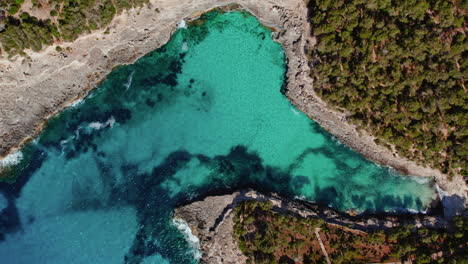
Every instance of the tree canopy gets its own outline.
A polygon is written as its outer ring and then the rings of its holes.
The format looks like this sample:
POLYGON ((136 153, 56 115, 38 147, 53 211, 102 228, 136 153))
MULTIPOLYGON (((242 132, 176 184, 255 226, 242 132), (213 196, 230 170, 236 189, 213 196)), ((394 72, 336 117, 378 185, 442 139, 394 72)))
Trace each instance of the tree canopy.
POLYGON ((0 9, 6 10, 7 15, 4 22, 4 29, 0 31, 0 42, 2 49, 10 56, 23 53, 25 49, 31 49, 37 51, 55 42, 68 41, 73 41, 81 34, 90 32, 97 29, 103 28, 109 24, 115 15, 125 9, 144 5, 149 3, 149 0, 41 0, 32 0, 32 6, 31 10, 22 10, 23 0, 8 0, 4 1, 0 1, 0 9), (49 14, 47 19, 40 19, 27 13, 27 11, 41 10, 46 10, 49 14))
POLYGON ((321 218, 310 217, 304 218, 276 210, 274 205, 269 201, 262 202, 256 201, 244 201, 234 209, 234 223, 233 234, 238 243, 240 251, 248 258, 248 263, 326 263, 324 254, 318 241, 316 232, 320 233, 321 238, 332 263, 381 263, 410 261, 412 263, 466 263, 467 255, 466 247, 467 247, 468 222, 466 217, 455 217, 449 224, 449 228, 445 229, 427 228, 416 228, 412 225, 402 225, 383 230, 370 228, 364 232, 358 232, 353 223, 346 226, 328 223, 321 218))
POLYGON ((440 169, 444 173, 466 176, 468 148, 467 107, 467 92, 464 79, 467 74, 467 23, 466 14, 468 2, 460 0, 309 0, 308 5, 313 34, 318 38, 317 48, 309 53, 313 67, 311 72, 316 93, 331 105, 348 112, 353 122, 377 136, 377 143, 383 144, 390 148, 394 146, 400 155, 440 169))

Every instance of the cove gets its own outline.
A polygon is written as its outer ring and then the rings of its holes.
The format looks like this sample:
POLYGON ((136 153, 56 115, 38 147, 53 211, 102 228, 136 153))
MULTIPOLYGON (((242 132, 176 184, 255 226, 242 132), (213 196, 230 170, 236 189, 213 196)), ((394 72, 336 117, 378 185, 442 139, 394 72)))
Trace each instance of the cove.
POLYGON ((388 168, 376 165, 345 146, 292 106, 280 91, 285 79, 285 56, 281 46, 272 40, 271 33, 247 12, 213 12, 205 15, 192 26, 178 29, 166 45, 140 59, 135 64, 116 68, 100 86, 82 101, 50 120, 40 136, 21 150, 23 160, 8 172, 19 180, 14 183, 0 183, 2 202, 0 220, 0 261, 6 263, 197 263, 196 241, 183 232, 183 224, 170 220, 175 206, 215 193, 228 192, 242 188, 253 188, 261 191, 276 192, 284 196, 323 203, 342 211, 353 210, 361 212, 391 212, 401 210, 421 211, 428 208, 435 193, 429 182, 418 182, 413 178, 399 174, 388 168))

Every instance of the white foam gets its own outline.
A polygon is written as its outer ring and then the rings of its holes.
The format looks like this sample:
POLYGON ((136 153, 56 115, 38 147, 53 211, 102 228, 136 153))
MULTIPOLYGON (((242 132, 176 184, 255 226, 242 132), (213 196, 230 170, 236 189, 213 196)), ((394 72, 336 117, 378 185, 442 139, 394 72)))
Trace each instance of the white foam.
POLYGON ((336 136, 332 135, 330 135, 331 140, 337 145, 343 145, 343 144, 336 136))
POLYGON ((82 99, 78 99, 70 103, 67 107, 72 108, 73 108, 81 104, 81 102, 82 104, 84 100, 82 99))
POLYGON ((429 183, 432 179, 431 177, 425 177, 410 175, 406 175, 399 172, 394 168, 389 166, 381 166, 380 164, 376 164, 381 167, 386 167, 392 175, 400 177, 404 179, 408 179, 422 185, 429 183))
POLYGON ((392 210, 392 212, 396 213, 400 213, 417 214, 426 214, 428 210, 429 209, 420 210, 408 208, 395 208, 397 209, 392 210))
POLYGON ((127 91, 131 86, 133 80, 133 76, 135 72, 136 71, 132 71, 129 76, 127 80, 127 84, 126 82, 124 85, 126 88, 127 91))
POLYGON ((75 134, 74 138, 79 139, 81 126, 77 126, 79 127, 74 131, 75 133, 75 134))
POLYGON ((17 164, 22 160, 23 156, 22 152, 18 150, 8 155, 0 161, 0 167, 5 167, 12 166, 17 164))
POLYGON ((175 227, 184 234, 185 239, 186 239, 192 249, 192 253, 193 253, 195 259, 197 260, 201 259, 202 255, 201 251, 200 250, 200 243, 199 238, 194 235, 193 234, 190 228, 186 222, 184 220, 180 219, 173 219, 172 222, 175 227))
POLYGON ((444 199, 442 198, 449 196, 448 192, 445 191, 439 187, 440 186, 436 184, 435 187, 436 185, 436 190, 438 195, 441 201, 442 200, 444 199))
POLYGON ((412 176, 411 178, 415 181, 420 184, 425 184, 430 183, 428 182, 432 179, 429 177, 422 177, 412 176))
POLYGON ((88 127, 95 130, 98 130, 104 127, 105 126, 104 123, 96 122, 92 122, 90 123, 89 123, 88 127))
POLYGON ((188 46, 187 42, 184 41, 182 44, 182 49, 181 47, 182 51, 187 52, 188 50, 188 46))
POLYGON ((65 153, 65 149, 67 148, 68 144, 74 140, 78 140, 80 136, 80 131, 82 128, 81 124, 76 130, 75 128, 74 135, 67 137, 69 138, 64 139, 59 142, 61 147, 61 155, 63 156, 65 153))
POLYGON ((415 209, 405 208, 407 209, 402 208, 401 211, 405 211, 412 214, 417 214, 421 212, 422 211, 419 211, 415 209))
POLYGON ((112 116, 111 116, 109 120, 107 122, 108 125, 112 128, 116 122, 115 118, 112 116))
POLYGON ((66 139, 60 141, 61 151, 61 155, 64 155, 65 153, 65 149, 67 146, 69 142, 70 142, 79 136, 79 131, 80 127, 76 130, 75 131, 75 136, 71 136, 66 139))
POLYGON ((294 199, 306 201, 308 199, 303 195, 297 195, 293 197, 294 199))
POLYGON ((75 137, 73 136, 72 136, 68 138, 60 141, 60 145, 62 146, 62 151, 63 149, 68 143, 69 142, 75 137))
POLYGON ((300 113, 295 107, 291 106, 290 107, 291 111, 296 115, 298 115, 296 116, 300 115, 300 113))
POLYGON ((112 115, 105 123, 97 122, 92 122, 88 124, 88 128, 90 128, 92 130, 99 130, 103 128, 110 127, 112 128, 114 125, 116 121, 114 117, 112 115))
POLYGON ((182 29, 187 29, 187 24, 185 20, 181 20, 177 25, 177 28, 182 29))

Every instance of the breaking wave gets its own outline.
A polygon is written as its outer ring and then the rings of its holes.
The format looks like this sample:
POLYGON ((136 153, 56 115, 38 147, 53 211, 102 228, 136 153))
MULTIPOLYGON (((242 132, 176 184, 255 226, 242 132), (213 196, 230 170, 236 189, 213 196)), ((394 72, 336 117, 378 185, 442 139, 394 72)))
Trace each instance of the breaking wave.
POLYGON ((179 219, 173 219, 172 222, 177 229, 183 233, 186 240, 188 242, 191 249, 191 253, 193 253, 194 258, 197 260, 201 259, 202 255, 201 251, 200 250, 200 242, 198 238, 194 235, 193 234, 190 228, 187 223, 183 220, 179 219))
POLYGON ((84 100, 82 98, 80 99, 74 100, 74 101, 70 103, 67 107, 69 108, 73 108, 81 104, 81 102, 82 104, 84 100))
POLYGON ((21 151, 16 151, 8 155, 0 161, 0 167, 5 167, 12 166, 17 164, 23 159, 23 155, 21 151))
POLYGON ((131 87, 133 79, 133 78, 135 71, 132 71, 129 76, 126 83, 123 85, 126 87, 126 91, 127 90, 131 87))
POLYGON ((177 28, 182 29, 187 29, 187 24, 185 20, 181 20, 177 25, 177 28))

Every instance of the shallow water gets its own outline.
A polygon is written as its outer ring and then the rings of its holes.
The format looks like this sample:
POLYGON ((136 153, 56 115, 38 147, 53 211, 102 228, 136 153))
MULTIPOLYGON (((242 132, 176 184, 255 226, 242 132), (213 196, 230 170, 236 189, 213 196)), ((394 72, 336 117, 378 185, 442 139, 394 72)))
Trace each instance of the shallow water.
POLYGON ((219 193, 249 187, 327 204, 339 210, 375 211, 426 210, 434 193, 429 183, 420 183, 386 168, 378 166, 343 145, 292 106, 280 91, 284 82, 285 60, 282 47, 271 39, 271 32, 246 12, 208 13, 202 25, 179 29, 168 44, 142 58, 132 65, 120 67, 113 71, 101 85, 85 99, 51 120, 41 136, 22 150, 23 159, 10 173, 20 179, 14 184, 0 183, 4 207, 0 217, 0 231, 4 236, 0 246, 1 263, 117 263, 126 261, 130 263, 192 263, 197 255, 196 241, 181 223, 171 221, 172 210, 179 204, 213 193, 219 193))

